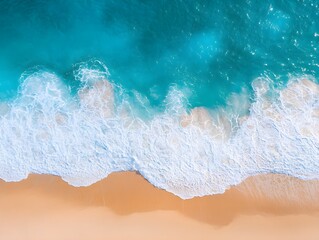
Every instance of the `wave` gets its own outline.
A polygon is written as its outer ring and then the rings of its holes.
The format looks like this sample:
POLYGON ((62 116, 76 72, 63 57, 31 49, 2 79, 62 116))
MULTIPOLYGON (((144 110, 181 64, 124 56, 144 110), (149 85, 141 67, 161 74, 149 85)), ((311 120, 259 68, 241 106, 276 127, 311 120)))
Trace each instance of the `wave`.
POLYGON ((94 64, 80 63, 74 72, 74 76, 81 86, 76 95, 72 95, 62 78, 50 71, 40 70, 23 74, 18 98, 11 102, 1 102, 0 107, 0 178, 6 181, 19 181, 26 178, 31 173, 59 175, 72 186, 86 186, 98 181, 117 171, 137 171, 155 186, 173 193, 184 199, 199 196, 222 193, 231 186, 238 184, 250 176, 267 173, 280 173, 306 180, 319 179, 319 87, 311 77, 305 76, 290 79, 286 87, 276 88, 270 79, 260 78, 253 81, 254 99, 250 102, 247 94, 233 95, 225 109, 210 110, 201 107, 187 110, 187 99, 177 87, 172 87, 165 100, 165 111, 154 113, 149 120, 138 115, 135 107, 115 84, 109 81, 110 76, 107 67, 102 63, 95 60, 94 64))

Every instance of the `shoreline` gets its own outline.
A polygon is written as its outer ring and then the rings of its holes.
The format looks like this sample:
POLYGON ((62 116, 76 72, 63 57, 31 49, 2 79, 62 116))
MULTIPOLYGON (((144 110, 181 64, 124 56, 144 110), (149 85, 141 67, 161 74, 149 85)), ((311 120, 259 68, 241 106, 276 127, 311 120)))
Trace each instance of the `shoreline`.
MULTIPOLYGON (((308 182, 279 175, 269 175, 252 177, 241 184, 228 190, 223 194, 183 200, 172 194, 154 187, 139 175, 133 172, 112 173, 107 179, 105 179, 88 187, 72 187, 58 177, 46 175, 30 175, 28 179, 18 182, 8 183, 0 180, 0 226, 5 227, 0 232, 0 239, 104 239, 108 237, 112 239, 128 239, 127 231, 134 229, 139 229, 131 239, 147 239, 152 236, 156 239, 195 239, 195 236, 202 236, 202 240, 214 236, 218 236, 222 239, 232 239, 236 234, 244 233, 246 239, 254 239, 248 229, 252 228, 257 229, 255 235, 272 237, 281 235, 281 239, 299 239, 289 235, 295 230, 315 235, 306 235, 310 240, 312 236, 319 236, 319 231, 316 227, 319 223, 319 204, 311 206, 303 204, 288 203, 286 198, 281 200, 263 197, 255 190, 256 180, 265 182, 266 178, 277 181, 281 179, 278 186, 287 186, 287 181, 304 188, 306 184, 317 187, 319 186, 319 181, 312 181, 308 182), (280 225, 295 225, 294 230, 280 225), (167 235, 156 235, 155 231, 167 233, 167 235), (41 236, 41 231, 36 233, 39 228, 46 229, 41 236), (47 232, 52 232, 52 238, 48 238, 47 232), (154 229, 147 233, 147 229, 154 229), (90 235, 85 236, 84 232, 90 235), (83 229, 78 227, 83 225, 83 229), (278 230, 268 230, 274 228, 278 230), (106 230, 114 229, 110 232, 106 230), (44 219, 43 223, 40 219, 44 219)), ((299 195, 301 200, 307 196, 299 195)), ((319 192, 315 193, 319 196, 319 192)))

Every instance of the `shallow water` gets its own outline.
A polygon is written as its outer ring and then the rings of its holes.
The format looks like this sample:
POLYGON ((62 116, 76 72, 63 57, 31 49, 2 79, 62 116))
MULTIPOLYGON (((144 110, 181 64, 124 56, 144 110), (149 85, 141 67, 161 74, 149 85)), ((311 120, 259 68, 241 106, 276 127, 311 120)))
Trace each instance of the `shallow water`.
POLYGON ((17 181, 27 177, 29 173, 57 174, 74 186, 88 185, 99 180, 116 171, 138 171, 154 185, 174 193, 184 198, 224 192, 229 186, 238 184, 249 176, 264 173, 282 173, 307 180, 319 178, 319 114, 318 59, 319 35, 318 1, 234 1, 230 3, 207 1, 85 1, 39 1, 6 1, 0 3, 0 85, 0 178, 9 181, 17 181))
POLYGON ((319 21, 318 1, 233 1, 229 2, 219 1, 188 1, 174 0, 147 1, 135 0, 118 2, 113 0, 103 1, 98 0, 76 1, 50 1, 36 0, 30 1, 13 0, 0 2, 0 94, 3 99, 14 96, 19 83, 18 79, 22 72, 39 65, 57 73, 71 86, 78 87, 72 73, 74 64, 94 58, 102 61, 107 65, 112 75, 112 80, 126 89, 135 90, 145 95, 153 105, 160 105, 167 94, 170 85, 175 84, 190 91, 188 99, 191 105, 213 107, 224 103, 230 93, 242 91, 242 87, 250 89, 252 80, 260 76, 270 76, 281 83, 286 81, 289 75, 310 74, 316 78, 318 73, 319 21))

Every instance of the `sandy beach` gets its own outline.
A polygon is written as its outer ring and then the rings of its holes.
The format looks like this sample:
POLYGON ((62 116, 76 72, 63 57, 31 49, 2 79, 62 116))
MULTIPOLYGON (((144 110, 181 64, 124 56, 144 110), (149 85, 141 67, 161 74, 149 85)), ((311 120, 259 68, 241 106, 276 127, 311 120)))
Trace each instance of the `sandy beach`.
POLYGON ((319 239, 319 205, 316 200, 319 196, 319 181, 303 181, 288 177, 277 175, 268 175, 251 177, 238 186, 232 188, 223 194, 196 198, 188 200, 183 200, 163 190, 155 188, 139 175, 132 172, 110 174, 108 178, 90 186, 77 188, 69 185, 57 177, 45 175, 32 175, 27 179, 21 182, 13 183, 0 182, 0 239, 15 240, 33 240, 60 239, 64 240, 133 239, 268 239, 300 239, 315 240, 319 239), (272 193, 267 194, 271 189, 272 193))

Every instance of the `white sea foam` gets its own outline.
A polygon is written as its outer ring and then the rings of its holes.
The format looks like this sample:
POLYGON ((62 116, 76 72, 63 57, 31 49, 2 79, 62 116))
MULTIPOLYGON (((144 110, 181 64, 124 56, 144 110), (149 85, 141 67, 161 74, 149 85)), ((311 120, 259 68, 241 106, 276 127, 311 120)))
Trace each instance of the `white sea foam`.
POLYGON ((226 109, 210 111, 203 108, 195 108, 189 114, 185 109, 185 100, 181 91, 173 87, 165 101, 166 111, 156 114, 152 119, 144 120, 136 116, 128 102, 123 101, 115 104, 113 86, 108 80, 109 74, 105 66, 97 62, 94 67, 83 64, 76 67, 75 76, 83 85, 77 96, 71 96, 68 90, 56 74, 44 71, 39 71, 23 76, 20 95, 13 103, 1 104, 0 123, 0 177, 7 181, 18 181, 24 179, 29 173, 52 174, 60 176, 69 183, 75 186, 86 186, 106 177, 110 173, 118 171, 138 171, 155 186, 165 189, 183 198, 221 193, 231 186, 239 183, 249 176, 264 173, 281 173, 304 179, 319 179, 319 86, 306 78, 292 79, 286 88, 279 90, 272 90, 271 81, 264 79, 254 80, 255 101, 248 107, 245 95, 234 96, 226 109), (236 101, 240 101, 245 106, 241 113, 250 110, 246 116, 236 114, 236 101))

